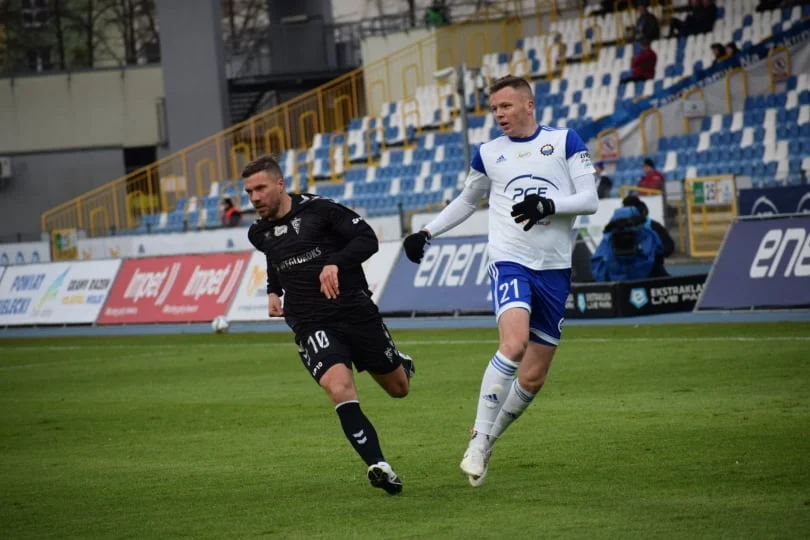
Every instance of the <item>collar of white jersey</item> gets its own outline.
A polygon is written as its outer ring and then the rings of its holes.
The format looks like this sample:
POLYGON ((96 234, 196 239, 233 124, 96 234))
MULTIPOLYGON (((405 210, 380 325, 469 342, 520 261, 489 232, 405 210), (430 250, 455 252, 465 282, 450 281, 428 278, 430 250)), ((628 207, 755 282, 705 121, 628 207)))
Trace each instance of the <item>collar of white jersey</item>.
POLYGON ((535 131, 531 136, 527 137, 516 137, 508 136, 509 140, 513 142, 523 143, 524 142, 529 142, 535 139, 544 128, 542 125, 538 124, 538 125, 535 131))

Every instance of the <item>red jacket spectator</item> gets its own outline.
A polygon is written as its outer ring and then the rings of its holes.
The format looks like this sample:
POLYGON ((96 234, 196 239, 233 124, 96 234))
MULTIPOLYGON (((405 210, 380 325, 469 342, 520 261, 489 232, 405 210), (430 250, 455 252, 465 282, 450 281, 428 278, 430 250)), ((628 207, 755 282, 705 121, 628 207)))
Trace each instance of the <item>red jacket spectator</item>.
POLYGON ((640 187, 662 191, 664 188, 664 178, 662 174, 655 169, 653 161, 648 158, 644 160, 643 168, 645 175, 641 180, 638 185, 640 187))
POLYGON ((651 49, 649 40, 645 39, 641 41, 642 48, 638 54, 634 56, 631 62, 631 75, 620 80, 620 84, 624 84, 630 82, 636 82, 649 80, 654 78, 657 61, 657 54, 651 49))
POLYGON ((632 60, 631 66, 632 68, 632 77, 636 80, 646 80, 653 79, 655 75, 655 70, 657 62, 657 55, 650 47, 648 42, 645 42, 642 49, 632 60))
POLYGON ((226 197, 223 201, 222 225, 226 227, 236 227, 240 224, 241 218, 241 213, 233 204, 232 200, 226 197))

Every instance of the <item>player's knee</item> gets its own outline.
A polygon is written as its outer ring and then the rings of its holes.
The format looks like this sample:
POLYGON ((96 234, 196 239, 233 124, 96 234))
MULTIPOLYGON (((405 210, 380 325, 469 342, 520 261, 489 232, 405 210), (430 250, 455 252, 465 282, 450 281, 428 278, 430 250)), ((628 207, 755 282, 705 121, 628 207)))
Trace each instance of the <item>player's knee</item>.
POLYGON ((520 362, 525 354, 529 340, 515 340, 506 340, 501 343, 499 349, 502 354, 514 362, 520 362))
POLYGON ((335 404, 350 400, 356 399, 356 392, 353 384, 351 380, 336 379, 328 381, 325 384, 322 380, 322 386, 330 398, 335 404))

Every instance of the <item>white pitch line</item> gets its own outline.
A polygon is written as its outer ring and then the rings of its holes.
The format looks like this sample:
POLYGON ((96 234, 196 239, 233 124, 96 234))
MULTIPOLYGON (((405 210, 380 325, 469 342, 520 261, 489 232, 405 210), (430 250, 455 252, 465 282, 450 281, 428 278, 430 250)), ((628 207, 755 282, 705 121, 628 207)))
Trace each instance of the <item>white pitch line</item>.
MULTIPOLYGON (((37 346, 30 345, 24 346, 0 346, 0 351, 49 351, 128 350, 134 347, 141 348, 170 349, 215 348, 222 346, 233 348, 259 348, 292 347, 296 345, 292 342, 248 343, 244 344, 229 342, 219 344, 214 343, 186 344, 147 344, 113 345, 37 346)), ((772 342, 799 342, 810 341, 810 336, 776 336, 754 337, 722 336, 705 336, 701 337, 628 337, 606 338, 571 338, 562 340, 564 344, 626 342, 633 343, 656 342, 772 342)), ((447 339, 443 340, 395 340, 398 345, 408 346, 412 345, 417 346, 479 344, 488 344, 497 343, 498 339, 462 339, 456 340, 447 339)))

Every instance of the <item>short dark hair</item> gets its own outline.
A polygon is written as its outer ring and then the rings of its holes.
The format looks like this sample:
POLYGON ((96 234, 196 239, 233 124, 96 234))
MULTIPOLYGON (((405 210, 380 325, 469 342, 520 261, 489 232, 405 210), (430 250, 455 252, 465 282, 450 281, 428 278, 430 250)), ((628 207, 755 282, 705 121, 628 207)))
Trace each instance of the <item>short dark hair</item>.
POLYGON ((519 77, 512 75, 507 75, 493 81, 489 89, 489 96, 500 90, 507 87, 510 87, 516 90, 524 90, 531 96, 533 96, 533 92, 530 84, 523 77, 519 77))
POLYGON ((643 164, 654 168, 655 166, 653 160, 650 158, 645 158, 643 162, 643 164))
POLYGON ((257 158, 246 165, 241 174, 241 178, 247 178, 260 172, 264 171, 273 176, 278 176, 279 178, 283 178, 283 173, 277 160, 273 157, 269 155, 264 155, 257 158))
POLYGON ((642 217, 646 217, 649 212, 647 205, 636 195, 629 195, 623 199, 622 204, 623 207, 633 207, 637 208, 639 212, 642 217))

